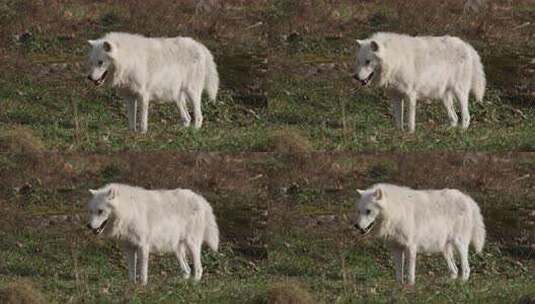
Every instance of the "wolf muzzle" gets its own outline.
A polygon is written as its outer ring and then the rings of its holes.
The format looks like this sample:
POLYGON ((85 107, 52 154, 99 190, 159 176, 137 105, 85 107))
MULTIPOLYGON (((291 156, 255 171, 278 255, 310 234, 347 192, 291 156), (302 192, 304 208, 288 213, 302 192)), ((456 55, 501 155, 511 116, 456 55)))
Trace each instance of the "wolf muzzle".
POLYGON ((366 229, 362 228, 357 224, 356 225, 355 223, 354 228, 358 230, 363 234, 366 233, 366 229))

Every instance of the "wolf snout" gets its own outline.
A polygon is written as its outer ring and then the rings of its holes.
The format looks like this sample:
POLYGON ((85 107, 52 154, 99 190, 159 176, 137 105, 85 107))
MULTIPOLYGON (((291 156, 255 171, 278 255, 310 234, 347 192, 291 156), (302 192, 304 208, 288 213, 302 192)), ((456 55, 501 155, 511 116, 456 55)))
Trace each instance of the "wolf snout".
POLYGON ((360 82, 361 80, 358 75, 357 73, 356 73, 352 75, 352 78, 355 80, 360 82))
POLYGON ((89 222, 86 226, 88 229, 93 230, 93 229, 90 223, 89 222))
POLYGON ((357 222, 357 224, 354 224, 353 227, 358 230, 361 234, 365 234, 370 230, 368 229, 369 227, 364 228, 360 227, 360 226, 357 222))
POLYGON ((356 225, 355 223, 353 227, 358 230, 358 231, 362 233, 366 233, 366 229, 362 228, 357 224, 356 225))

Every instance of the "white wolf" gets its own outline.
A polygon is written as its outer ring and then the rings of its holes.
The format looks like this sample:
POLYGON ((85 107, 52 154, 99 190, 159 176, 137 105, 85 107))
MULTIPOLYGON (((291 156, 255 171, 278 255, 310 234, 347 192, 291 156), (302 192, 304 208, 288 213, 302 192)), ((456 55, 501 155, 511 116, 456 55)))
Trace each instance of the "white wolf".
POLYGON ((120 184, 109 184, 97 190, 90 190, 93 196, 88 205, 90 221, 87 226, 97 235, 102 234, 122 241, 125 248, 128 265, 128 274, 130 280, 135 282, 138 274, 142 284, 146 285, 148 278, 149 251, 168 252, 174 252, 180 266, 184 272, 184 278, 189 278, 191 271, 186 258, 186 248, 193 259, 194 271, 194 279, 198 281, 202 277, 201 248, 204 241, 212 250, 217 251, 219 242, 219 230, 211 206, 202 196, 186 189, 162 190, 151 190, 120 184))
POLYGON ((194 117, 194 128, 202 127, 203 118, 201 110, 201 101, 202 91, 206 90, 211 100, 215 100, 219 86, 219 78, 216 65, 213 57, 209 50, 202 44, 190 38, 185 37, 163 38, 149 38, 139 35, 126 33, 112 32, 97 40, 88 40, 92 47, 89 55, 90 71, 88 78, 98 86, 103 85, 109 78, 112 85, 119 88, 126 101, 129 130, 136 131, 136 117, 138 100, 141 112, 140 127, 141 133, 146 133, 148 126, 148 115, 149 101, 154 100, 162 102, 176 102, 184 125, 189 126, 191 119, 187 107, 186 99, 192 104, 194 117))
POLYGON ((441 252, 445 258, 452 278, 457 278, 458 271, 454 257, 454 247, 461 258, 462 280, 468 280, 470 273, 468 258, 468 251, 470 242, 474 247, 477 253, 481 252, 484 245, 486 233, 483 219, 478 206, 474 200, 467 195, 455 189, 431 190, 418 190, 387 184, 377 184, 366 190, 358 190, 361 196, 357 206, 357 222, 354 226, 366 234, 373 231, 375 235, 386 239, 391 248, 396 270, 396 279, 402 284, 404 280, 404 265, 407 258, 408 276, 408 283, 412 285, 415 281, 415 267, 417 251, 430 252, 441 252))
POLYGON ((482 100, 485 92, 486 80, 480 57, 472 46, 458 38, 449 36, 433 37, 429 36, 413 37, 406 35, 390 33, 377 33, 365 40, 357 40, 358 52, 356 58, 356 71, 354 78, 360 81, 363 86, 373 83, 379 86, 387 88, 387 92, 391 99, 396 125, 402 131, 404 125, 403 112, 404 100, 408 100, 409 108, 409 116, 408 123, 410 132, 414 132, 416 115, 416 101, 423 98, 436 99, 441 99, 447 111, 451 127, 457 126, 458 118, 454 105, 455 98, 459 101, 461 109, 462 119, 461 125, 463 129, 469 128, 470 116, 468 104, 469 92, 473 93, 478 101, 482 100))

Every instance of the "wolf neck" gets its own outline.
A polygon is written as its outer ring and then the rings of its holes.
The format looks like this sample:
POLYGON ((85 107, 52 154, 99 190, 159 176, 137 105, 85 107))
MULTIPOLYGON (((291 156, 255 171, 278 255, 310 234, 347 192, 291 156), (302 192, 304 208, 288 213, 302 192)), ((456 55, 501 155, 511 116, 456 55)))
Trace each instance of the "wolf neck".
POLYGON ((401 63, 400 61, 406 58, 399 58, 399 55, 395 54, 391 54, 388 50, 384 50, 381 60, 381 71, 379 79, 378 84, 381 87, 387 88, 392 87, 397 88, 397 81, 396 81, 398 69, 401 63))
POLYGON ((140 82, 135 78, 140 76, 140 66, 142 59, 137 57, 130 59, 120 57, 120 53, 117 57, 122 59, 114 59, 114 66, 112 84, 115 87, 126 89, 128 89, 134 92, 137 92, 139 88, 136 85, 140 82))
POLYGON ((394 239, 404 234, 400 230, 402 226, 403 216, 403 212, 404 212, 398 202, 388 202, 389 205, 383 209, 383 213, 380 228, 378 234, 378 236, 383 238, 387 240, 395 241, 402 241, 400 240, 394 239))
POLYGON ((133 208, 132 204, 134 203, 133 201, 127 202, 122 201, 118 205, 116 211, 116 215, 109 236, 116 239, 133 242, 133 240, 130 238, 138 236, 135 230, 135 216, 132 212, 133 208))

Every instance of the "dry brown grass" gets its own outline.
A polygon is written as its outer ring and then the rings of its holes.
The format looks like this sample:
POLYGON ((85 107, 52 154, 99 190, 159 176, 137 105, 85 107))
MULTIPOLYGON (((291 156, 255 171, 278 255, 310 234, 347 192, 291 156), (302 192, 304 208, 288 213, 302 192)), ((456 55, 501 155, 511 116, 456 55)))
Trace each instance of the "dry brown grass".
POLYGON ((273 304, 309 304, 316 303, 309 292, 296 283, 287 281, 283 283, 277 283, 270 287, 268 291, 268 303, 273 304))
POLYGON ((4 288, 0 290, 0 303, 7 304, 34 304, 47 303, 44 297, 41 293, 30 281, 26 280, 19 280, 10 283, 4 288))
POLYGON ((33 153, 42 151, 46 148, 43 143, 39 137, 35 135, 32 129, 22 126, 17 126, 8 130, 0 135, 0 152, 23 153, 33 153))
POLYGON ((507 47, 514 47, 523 46, 533 38, 534 26, 532 21, 535 16, 535 10, 526 8, 535 7, 535 0, 521 0, 517 1, 501 0, 490 1, 486 8, 478 13, 464 13, 464 0, 449 0, 441 1, 417 0, 413 1, 395 0, 382 3, 375 1, 356 1, 342 0, 340 1, 309 1, 289 2, 279 9, 286 9, 285 15, 277 18, 271 23, 270 30, 273 38, 278 39, 283 35, 294 33, 305 36, 326 37, 336 37, 353 40, 355 36, 377 31, 390 31, 415 35, 455 35, 470 40, 482 41, 488 44, 501 43, 507 43, 507 47))
POLYGON ((312 143, 297 130, 289 127, 285 127, 274 131, 268 136, 266 144, 264 148, 266 152, 287 153, 305 153, 313 150, 312 143))

